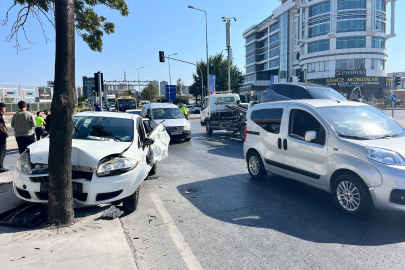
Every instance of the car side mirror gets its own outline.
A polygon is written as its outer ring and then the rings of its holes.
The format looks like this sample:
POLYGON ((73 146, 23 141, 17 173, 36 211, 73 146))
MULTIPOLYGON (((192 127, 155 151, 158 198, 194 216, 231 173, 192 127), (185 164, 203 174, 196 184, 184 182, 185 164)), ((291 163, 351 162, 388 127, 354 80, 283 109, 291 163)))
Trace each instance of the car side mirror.
POLYGON ((305 134, 305 140, 306 142, 310 142, 314 139, 316 139, 316 132, 314 131, 307 131, 305 134))
POLYGON ((40 137, 42 139, 43 139, 50 135, 50 133, 49 132, 45 132, 41 134, 40 137))
POLYGON ((154 144, 155 140, 151 138, 148 137, 143 140, 143 145, 146 146, 154 144))

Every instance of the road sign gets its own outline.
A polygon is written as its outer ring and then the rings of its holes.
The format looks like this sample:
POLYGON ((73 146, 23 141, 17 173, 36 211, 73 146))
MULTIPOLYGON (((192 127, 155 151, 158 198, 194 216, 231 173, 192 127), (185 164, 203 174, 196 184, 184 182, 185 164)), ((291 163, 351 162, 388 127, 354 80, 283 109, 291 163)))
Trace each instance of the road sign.
POLYGON ((47 81, 47 86, 50 87, 54 87, 54 81, 47 81))
POLYGON ((394 103, 397 99, 397 97, 394 93, 394 96, 393 94, 391 98, 394 103))
POLYGON ((176 85, 165 85, 166 95, 166 99, 170 99, 172 101, 177 99, 176 94, 176 85), (169 94, 170 92, 170 96, 169 94))

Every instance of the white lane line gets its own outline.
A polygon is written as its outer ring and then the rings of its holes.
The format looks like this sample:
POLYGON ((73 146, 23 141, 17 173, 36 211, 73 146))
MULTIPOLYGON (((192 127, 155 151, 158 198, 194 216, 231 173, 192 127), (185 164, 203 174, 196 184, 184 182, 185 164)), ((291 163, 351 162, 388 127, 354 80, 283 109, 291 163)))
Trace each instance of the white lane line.
POLYGON ((190 270, 203 270, 202 267, 189 246, 184 240, 184 238, 178 228, 175 224, 172 218, 164 206, 162 202, 156 193, 150 193, 149 195, 154 203, 163 219, 164 223, 166 223, 170 235, 176 246, 179 250, 182 256, 184 261, 190 270))

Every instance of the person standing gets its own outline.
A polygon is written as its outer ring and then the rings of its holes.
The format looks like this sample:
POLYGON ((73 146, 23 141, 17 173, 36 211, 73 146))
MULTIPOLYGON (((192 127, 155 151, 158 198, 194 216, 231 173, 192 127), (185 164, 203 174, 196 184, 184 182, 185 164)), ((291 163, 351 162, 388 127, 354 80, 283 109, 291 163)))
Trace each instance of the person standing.
POLYGON ((40 135, 45 132, 44 131, 45 125, 46 123, 42 117, 42 112, 40 111, 36 113, 38 115, 35 117, 36 125, 35 129, 36 137, 37 141, 41 140, 40 135))
POLYGON ((13 127, 20 154, 22 154, 29 145, 35 142, 34 129, 36 122, 32 113, 27 112, 27 103, 21 100, 18 104, 20 111, 14 114, 12 118, 11 125, 13 127))
POLYGON ((44 114, 47 116, 45 120, 46 124, 45 122, 45 130, 46 132, 50 132, 51 122, 51 115, 50 110, 48 111, 49 110, 44 110, 44 114))
POLYGON ((101 108, 100 108, 98 103, 95 103, 94 106, 95 107, 95 111, 101 111, 101 108))
POLYGON ((4 168, 4 160, 6 152, 6 140, 9 136, 8 132, 3 116, 6 110, 6 107, 4 103, 0 103, 0 173, 5 172, 6 172, 9 170, 4 168))

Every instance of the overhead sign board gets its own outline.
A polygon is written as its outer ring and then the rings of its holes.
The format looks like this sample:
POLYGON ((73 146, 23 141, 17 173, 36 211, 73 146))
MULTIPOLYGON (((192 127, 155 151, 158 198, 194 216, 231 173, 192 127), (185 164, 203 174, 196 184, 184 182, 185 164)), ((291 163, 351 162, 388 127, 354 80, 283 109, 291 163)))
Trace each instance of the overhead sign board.
POLYGON ((177 99, 176 92, 176 85, 165 85, 165 87, 166 99, 175 100, 177 99))
POLYGON ((35 96, 35 95, 34 91, 26 91, 25 94, 26 97, 30 97, 34 98, 35 96))
POLYGON ((13 90, 6 90, 4 93, 5 96, 14 96, 12 97, 17 96, 17 91, 13 90))
POLYGON ((335 71, 335 77, 346 77, 361 76, 365 77, 366 75, 366 70, 364 69, 361 69, 357 70, 339 70, 335 71))
POLYGON ((54 87, 54 81, 47 81, 47 87, 54 87))
POLYGON ((51 92, 51 88, 45 87, 38 87, 38 94, 40 101, 41 99, 44 100, 51 100, 52 98, 51 92))

